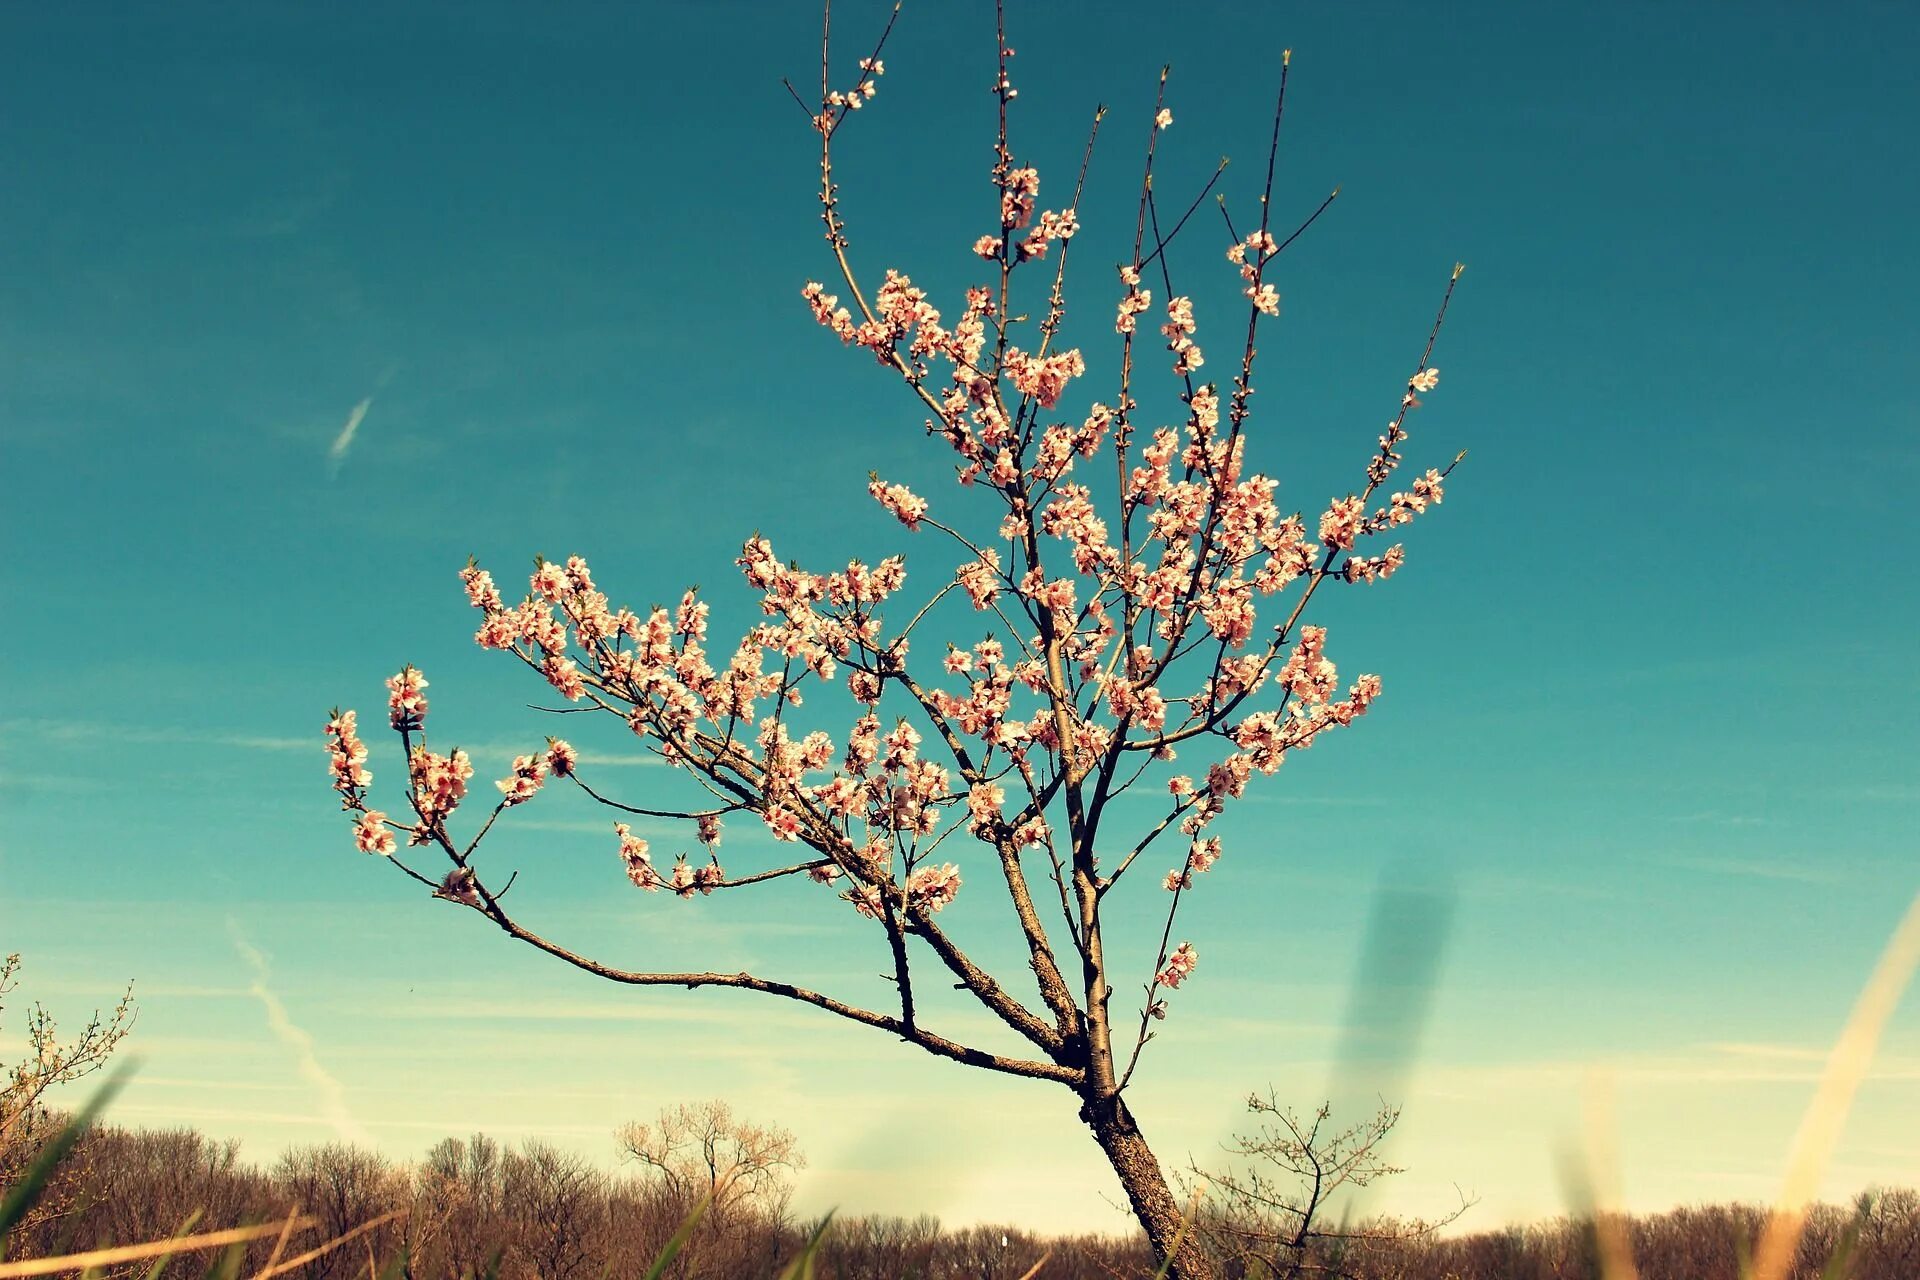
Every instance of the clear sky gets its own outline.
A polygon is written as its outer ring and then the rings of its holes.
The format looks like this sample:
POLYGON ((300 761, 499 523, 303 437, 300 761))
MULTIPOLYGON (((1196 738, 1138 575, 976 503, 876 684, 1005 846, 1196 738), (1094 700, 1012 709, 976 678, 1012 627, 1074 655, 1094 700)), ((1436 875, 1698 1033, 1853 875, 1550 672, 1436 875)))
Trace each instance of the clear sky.
MULTIPOLYGON (((137 978, 141 1072, 119 1115, 240 1137, 251 1155, 345 1134, 409 1156, 446 1133, 544 1134, 610 1160, 614 1124, 705 1095, 794 1128, 812 1159, 799 1204, 1117 1228, 1108 1175, 1058 1087, 978 1074, 805 1009, 732 992, 623 991, 560 968, 357 854, 326 782, 319 727, 336 701, 378 725, 383 678, 410 660, 430 675, 437 727, 474 749, 484 782, 553 728, 524 672, 476 648, 455 571, 475 553, 508 585, 533 555, 587 554, 614 599, 641 607, 702 582, 729 623, 752 605, 730 562, 756 528, 816 568, 905 550, 923 585, 950 565, 864 498, 869 467, 959 503, 901 391, 811 323, 798 290, 831 270, 818 231, 813 140, 779 78, 817 76, 817 16, 806 3, 663 6, 6 6, 0 24, 0 455, 7 554, 0 564, 0 948, 27 953, 26 986, 70 1020, 137 978), (364 401, 349 449, 329 451, 364 401)), ((1309 1105, 1327 1090, 1376 886, 1418 886, 1451 902, 1448 934, 1383 1208, 1434 1208, 1457 1182, 1482 1197, 1467 1226, 1559 1210, 1554 1164, 1594 1066, 1611 1071, 1630 1204, 1769 1196, 1826 1046, 1919 879, 1914 559, 1919 179, 1910 5, 1014 5, 1015 145, 1058 201, 1097 101, 1113 106, 1082 215, 1091 263, 1120 257, 1157 68, 1173 64, 1161 189, 1192 193, 1225 153, 1232 207, 1251 208, 1282 48, 1295 50, 1278 207, 1304 213, 1338 183, 1343 196, 1286 258, 1251 448, 1291 509, 1346 491, 1397 395, 1452 263, 1470 264, 1436 359, 1445 381, 1414 421, 1413 463, 1472 453, 1393 582, 1335 602, 1342 670, 1382 672, 1387 692, 1372 716, 1293 763, 1230 820, 1228 854, 1181 924, 1202 955, 1135 1087, 1141 1124, 1172 1163, 1208 1159, 1255 1088, 1309 1105)), ((990 211, 991 6, 908 0, 879 97, 846 134, 841 181, 861 271, 899 264, 955 301, 990 211)), ((688 903, 628 890, 599 811, 547 794, 496 845, 529 921, 616 963, 754 969, 869 992, 884 960, 851 912, 805 884, 688 903)), ((1906 1003, 1859 1098, 1826 1190, 1920 1178, 1920 1002, 1906 1003)), ((1215 221, 1189 230, 1178 262, 1204 300, 1235 287, 1215 221)), ((1113 289, 1103 266, 1080 276, 1085 341, 1108 330, 1113 289)), ((869 0, 842 0, 837 19, 851 58, 884 16, 869 0)), ((644 802, 657 770, 606 767, 623 798, 644 802)), ((962 903, 953 922, 991 952, 999 923, 962 903)), ((736 825, 729 869, 772 856, 771 844, 736 825)), ((370 732, 381 787, 398 777, 393 744, 370 732)))

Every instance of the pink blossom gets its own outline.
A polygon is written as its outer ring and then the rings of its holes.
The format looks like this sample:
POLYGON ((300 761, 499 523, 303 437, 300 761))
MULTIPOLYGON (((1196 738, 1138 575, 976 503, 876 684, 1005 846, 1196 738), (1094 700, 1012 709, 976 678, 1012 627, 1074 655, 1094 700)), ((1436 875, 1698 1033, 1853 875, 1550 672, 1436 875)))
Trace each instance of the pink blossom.
POLYGON ((521 755, 514 758, 511 774, 507 778, 497 781, 496 785, 503 794, 503 803, 509 807, 529 801, 544 783, 547 767, 544 758, 532 755, 521 755))
POLYGON ((533 595, 548 603, 557 603, 568 593, 571 587, 566 571, 561 565, 542 560, 530 578, 530 587, 533 595))
POLYGON ((1371 583, 1389 578, 1404 563, 1404 548, 1398 543, 1388 549, 1382 556, 1372 557, 1351 556, 1341 567, 1340 576, 1349 582, 1371 583))
POLYGON ((550 739, 546 757, 548 766, 555 776, 566 777, 574 774, 579 759, 577 751, 564 739, 550 739))
POLYGON ((1037 170, 1029 167, 1010 170, 1002 180, 1002 226, 1009 228, 1024 227, 1032 216, 1041 182, 1037 170))
POLYGON ((355 825, 355 845, 361 852, 373 854, 391 855, 395 852, 396 844, 392 831, 387 827, 387 814, 378 810, 369 810, 360 814, 355 825))
POLYGON ((1191 975, 1197 965, 1197 957, 1190 943, 1183 941, 1167 958, 1164 966, 1155 977, 1156 983, 1171 988, 1178 988, 1186 978, 1191 975))
POLYGON ((435 754, 422 745, 415 745, 408 761, 415 805, 422 819, 421 829, 417 829, 412 843, 425 843, 434 828, 450 815, 467 794, 467 784, 475 772, 466 751, 457 749, 448 755, 435 754))
POLYGON ((1204 355, 1191 336, 1197 331, 1190 298, 1182 296, 1171 299, 1168 304, 1168 322, 1162 326, 1162 333, 1168 340, 1168 347, 1176 356, 1172 371, 1182 376, 1204 365, 1204 355))
POLYGON ((651 892, 657 891, 662 887, 663 881, 651 864, 648 841, 632 834, 629 824, 615 822, 614 827, 619 840, 619 854, 625 866, 630 880, 638 887, 651 892))
POLYGON ((585 686, 577 666, 571 659, 558 655, 548 657, 542 665, 542 671, 552 686, 570 701, 577 701, 584 696, 585 686))
MULTIPOLYGON (((689 898, 702 888, 695 870, 688 862, 684 854, 678 856, 666 886, 681 898, 689 898)), ((711 893, 710 887, 704 891, 711 893)))
POLYGON ((1006 357, 1007 375, 1021 394, 1035 398, 1043 407, 1051 408, 1056 404, 1071 379, 1085 373, 1085 360, 1077 349, 1042 357, 1032 355, 1015 348, 1009 348, 1006 357))
POLYGON ((1001 590, 998 552, 991 548, 985 548, 982 553, 984 558, 964 565, 957 570, 956 579, 977 610, 984 610, 990 607, 1001 590))
POLYGON ((803 295, 819 323, 835 332, 845 342, 850 342, 854 339, 855 329, 849 310, 839 306, 837 297, 826 293, 818 282, 808 282, 803 289, 803 295))
POLYGON ((907 891, 909 905, 925 914, 935 914, 955 899, 961 883, 959 869, 952 862, 937 866, 923 866, 914 870, 908 878, 907 891))
POLYGON ((928 509, 927 501, 914 495, 905 485, 888 485, 876 477, 869 482, 869 494, 910 530, 917 530, 928 509))
POLYGON ((325 726, 329 756, 329 767, 334 779, 333 788, 351 800, 357 791, 371 785, 373 775, 363 766, 368 754, 365 743, 357 736, 355 711, 340 712, 336 710, 325 726))
POLYGON ((490 574, 470 561, 460 574, 471 605, 490 614, 498 613, 503 607, 502 598, 490 574))
POLYGON ((1346 498, 1334 500, 1320 519, 1319 538, 1323 545, 1333 549, 1350 549, 1363 526, 1364 509, 1360 498, 1351 495, 1346 498))
POLYGON ((470 867, 456 866, 448 871, 436 892, 436 896, 476 908, 482 906, 484 901, 480 892, 476 875, 470 867))
POLYGON ((417 730, 422 727, 428 708, 428 702, 422 691, 429 685, 421 672, 409 665, 393 677, 388 678, 390 723, 395 730, 417 730))
POLYGON ((776 840, 786 842, 799 840, 802 829, 801 818, 789 809, 776 805, 768 808, 763 814, 765 824, 776 840))
POLYGON ((997 783, 983 782, 970 787, 967 799, 967 806, 972 819, 972 829, 976 834, 984 832, 1000 819, 1002 806, 1005 800, 1005 790, 997 783))

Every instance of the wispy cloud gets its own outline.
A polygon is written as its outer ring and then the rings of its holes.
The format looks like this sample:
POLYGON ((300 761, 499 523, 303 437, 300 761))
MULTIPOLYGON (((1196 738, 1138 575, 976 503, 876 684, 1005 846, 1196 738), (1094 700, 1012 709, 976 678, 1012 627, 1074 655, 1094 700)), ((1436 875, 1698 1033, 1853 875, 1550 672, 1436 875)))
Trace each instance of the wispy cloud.
POLYGON ((270 975, 266 957, 248 942, 236 921, 228 920, 229 931, 236 948, 253 973, 250 991, 262 1003, 270 1030, 294 1053, 300 1073, 314 1088, 321 1106, 320 1120, 330 1126, 340 1138, 346 1141, 365 1144, 370 1141, 367 1131, 355 1120, 347 1104, 344 1088, 319 1062, 312 1037, 292 1021, 283 1003, 267 984, 270 975))
POLYGON ((358 431, 373 401, 371 395, 356 404, 349 414, 344 425, 329 448, 329 477, 337 474, 354 442, 358 431))
POLYGON ((104 739, 139 745, 164 744, 189 744, 254 750, 319 752, 325 749, 324 738, 318 733, 301 737, 233 732, 214 732, 180 728, 157 728, 117 722, 22 718, 0 721, 0 738, 16 736, 31 737, 36 743, 57 742, 91 742, 104 739))
POLYGON ((1759 815, 1750 813, 1734 813, 1718 810, 1706 810, 1670 817, 1669 821, 1682 824, 1702 824, 1720 826, 1745 827, 1768 825, 1769 820, 1759 815))
POLYGON ((1669 856, 1657 860, 1671 868, 1760 879, 1815 884, 1833 884, 1845 882, 1847 876, 1829 866, 1819 866, 1740 857, 1709 857, 1669 856))

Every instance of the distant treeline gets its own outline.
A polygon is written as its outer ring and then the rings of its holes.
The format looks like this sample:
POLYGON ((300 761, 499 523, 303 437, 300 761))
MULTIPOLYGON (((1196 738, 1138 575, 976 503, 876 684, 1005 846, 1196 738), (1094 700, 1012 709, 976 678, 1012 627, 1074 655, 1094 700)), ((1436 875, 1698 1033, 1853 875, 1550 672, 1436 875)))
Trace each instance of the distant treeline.
MULTIPOLYGON (((196 1231, 277 1219, 296 1206, 318 1222, 283 1252, 287 1257, 396 1209, 400 1217, 299 1270, 307 1278, 367 1276, 371 1259, 408 1258, 404 1275, 439 1280, 496 1272, 504 1280, 580 1280, 642 1276, 692 1207, 688 1199, 635 1172, 609 1172, 585 1158, 536 1140, 509 1147, 483 1136, 441 1141, 418 1162, 402 1163, 342 1143, 296 1148, 266 1168, 240 1160, 237 1146, 192 1131, 101 1128, 88 1135, 65 1163, 36 1221, 9 1241, 9 1257, 22 1258, 163 1238, 192 1218, 196 1231)), ((1144 1237, 1046 1237, 1010 1225, 942 1229, 936 1220, 842 1215, 835 1218, 819 1258, 820 1280, 1016 1280, 1047 1254, 1039 1280, 1135 1280, 1154 1272, 1144 1237)), ((1298 1258, 1301 1276, 1350 1276, 1357 1280, 1593 1280, 1599 1273, 1590 1230, 1581 1222, 1560 1221, 1441 1239, 1354 1239, 1339 1257, 1311 1249, 1298 1258)), ((1815 1209, 1794 1277, 1815 1280, 1842 1239, 1852 1239, 1851 1275, 1858 1280, 1913 1280, 1920 1275, 1920 1193, 1900 1189, 1865 1198, 1858 1205, 1815 1209)), ((1643 1280, 1738 1280, 1741 1252, 1757 1235, 1764 1211, 1747 1205, 1678 1209, 1631 1223, 1633 1254, 1643 1280)), ((667 1275, 677 1280, 771 1279, 802 1246, 808 1227, 775 1204, 737 1203, 705 1220, 667 1275)), ((1231 1280, 1276 1274, 1226 1242, 1249 1239, 1245 1221, 1228 1230, 1203 1219, 1197 1227, 1218 1248, 1221 1274, 1231 1280)), ((265 1264, 273 1247, 271 1239, 251 1246, 249 1271, 265 1264)), ((110 1274, 145 1275, 145 1265, 110 1274)))

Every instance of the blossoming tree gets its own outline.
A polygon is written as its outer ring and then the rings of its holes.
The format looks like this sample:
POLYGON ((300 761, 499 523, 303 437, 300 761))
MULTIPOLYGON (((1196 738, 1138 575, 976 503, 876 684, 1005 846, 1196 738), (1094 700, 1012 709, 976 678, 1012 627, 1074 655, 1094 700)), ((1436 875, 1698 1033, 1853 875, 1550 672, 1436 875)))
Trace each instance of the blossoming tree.
MULTIPOLYGON (((809 282, 803 300, 828 333, 866 352, 922 406, 927 433, 953 452, 962 499, 990 514, 968 523, 900 484, 873 477, 868 492, 908 530, 946 545, 931 594, 901 608, 906 566, 900 555, 818 574, 782 562, 764 537, 749 540, 736 560, 765 617, 730 648, 711 647, 708 605, 694 592, 644 614, 612 606, 581 558, 539 563, 524 598, 510 604, 487 571, 471 562, 460 575, 481 621, 476 640, 538 671, 573 711, 608 716, 698 786, 699 804, 639 806, 605 795, 566 740, 518 757, 475 833, 454 834, 475 768, 466 753, 428 746, 426 679, 410 666, 389 680, 388 718, 407 759, 406 818, 377 809, 354 712, 336 710, 327 726, 334 787, 353 816, 356 845, 524 943, 599 977, 635 986, 732 987, 799 1002, 969 1065, 1067 1088, 1157 1250, 1173 1249, 1182 1212, 1124 1097, 1155 1020, 1197 967, 1194 946, 1174 941, 1181 904, 1222 854, 1215 824, 1256 778, 1367 711, 1382 687, 1372 674, 1343 685, 1308 606, 1323 586, 1381 582, 1402 566, 1402 547, 1371 545, 1441 501, 1447 470, 1427 470, 1393 493, 1409 413, 1438 380, 1429 362, 1446 301, 1358 484, 1311 518, 1276 507, 1276 480, 1244 470, 1259 332, 1279 308, 1272 263, 1322 209, 1284 237, 1269 222, 1286 61, 1257 218, 1243 227, 1226 218, 1227 259, 1241 279, 1246 313, 1225 388, 1206 380, 1192 302, 1175 291, 1167 249, 1215 183, 1174 219, 1155 200, 1153 158, 1171 118, 1162 84, 1149 129, 1130 257, 1117 265, 1116 383, 1082 412, 1062 407, 1087 361, 1062 343, 1068 265, 1087 162, 1062 209, 1041 208, 1039 173, 1015 158, 1006 121, 1015 95, 1002 23, 992 178, 997 213, 973 247, 981 276, 951 319, 899 270, 869 289, 856 274, 835 179, 834 140, 879 86, 886 33, 840 91, 823 31, 819 105, 805 108, 819 143, 822 217, 841 296, 809 282), (686 822, 705 856, 663 867, 626 821, 611 824, 622 865, 636 889, 693 897, 781 883, 821 884, 819 906, 871 931, 892 972, 889 1003, 875 1008, 752 972, 624 970, 533 932, 510 912, 478 851, 503 813, 534 798, 553 779, 624 815, 686 822), (1153 881, 1165 916, 1137 1012, 1113 1009, 1114 980, 1129 970, 1109 949, 1109 903, 1163 844, 1176 846, 1172 868, 1153 881), (939 920, 964 883, 1002 896, 1031 971, 1016 982, 988 971, 939 920), (923 1013, 928 970, 990 1012, 1025 1050, 988 1049, 944 1034, 923 1013), (742 874, 723 871, 717 852, 727 822, 755 821, 798 855, 742 874), (1162 359, 1176 381, 1182 421, 1143 421, 1135 381, 1162 359), (804 693, 844 688, 852 724, 816 728, 801 721, 804 693), (921 628, 970 604, 984 639, 930 644, 921 628), (444 878, 410 863, 400 841, 447 858, 444 878)), ((1203 1277, 1208 1263, 1185 1245, 1172 1274, 1203 1277)))

